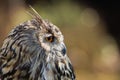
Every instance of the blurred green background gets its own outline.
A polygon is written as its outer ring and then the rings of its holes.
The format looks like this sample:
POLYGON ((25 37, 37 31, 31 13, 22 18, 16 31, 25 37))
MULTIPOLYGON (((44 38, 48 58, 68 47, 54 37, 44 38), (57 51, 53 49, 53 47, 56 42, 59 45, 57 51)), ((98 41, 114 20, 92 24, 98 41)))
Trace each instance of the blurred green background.
POLYGON ((59 1, 55 0, 44 0, 28 1, 28 2, 20 0, 4 0, 6 1, 1 1, 0 5, 0 45, 2 45, 2 43, 5 38, 12 28, 21 23, 32 18, 30 16, 26 11, 26 7, 29 3, 29 1, 32 5, 44 19, 47 19, 59 27, 63 34, 65 39, 65 43, 67 47, 67 53, 71 60, 75 70, 76 76, 76 80, 120 80, 119 75, 119 52, 117 44, 114 38, 108 34, 106 28, 106 23, 98 11, 86 4, 77 4, 79 3, 72 1, 74 0, 63 0, 59 1))

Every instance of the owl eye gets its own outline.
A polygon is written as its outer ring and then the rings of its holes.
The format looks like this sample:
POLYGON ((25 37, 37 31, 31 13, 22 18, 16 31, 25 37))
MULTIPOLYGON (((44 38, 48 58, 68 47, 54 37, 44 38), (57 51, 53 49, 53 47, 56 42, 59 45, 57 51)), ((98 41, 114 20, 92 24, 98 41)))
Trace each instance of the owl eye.
POLYGON ((54 40, 54 36, 48 36, 50 37, 46 37, 46 41, 51 42, 55 41, 54 40))

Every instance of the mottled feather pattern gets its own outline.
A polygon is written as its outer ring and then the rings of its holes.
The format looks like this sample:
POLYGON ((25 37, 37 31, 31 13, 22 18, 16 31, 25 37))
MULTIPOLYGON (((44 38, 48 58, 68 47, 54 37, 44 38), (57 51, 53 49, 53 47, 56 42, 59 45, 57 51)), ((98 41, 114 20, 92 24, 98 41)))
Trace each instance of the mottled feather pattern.
POLYGON ((0 51, 0 79, 3 80, 75 80, 75 76, 74 73, 73 68, 69 59, 66 53, 66 49, 65 45, 63 41, 63 36, 60 30, 54 25, 51 22, 47 21, 44 20, 37 16, 37 20, 36 17, 33 19, 20 24, 11 31, 8 36, 4 41, 0 51), (38 19, 42 19, 40 20, 44 22, 39 22, 38 19))

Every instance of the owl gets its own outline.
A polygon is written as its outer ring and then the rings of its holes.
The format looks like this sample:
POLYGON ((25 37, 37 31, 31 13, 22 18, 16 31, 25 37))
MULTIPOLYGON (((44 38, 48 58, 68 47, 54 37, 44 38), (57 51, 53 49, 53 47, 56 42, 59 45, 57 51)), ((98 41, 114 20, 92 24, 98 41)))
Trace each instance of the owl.
POLYGON ((3 80, 75 80, 75 76, 73 68, 70 60, 67 55, 66 51, 66 47, 64 43, 64 39, 62 34, 58 27, 53 24, 47 20, 42 19, 40 15, 31 7, 30 6, 29 12, 33 18, 34 19, 32 19, 20 24, 13 29, 12 30, 4 41, 2 46, 0 50, 0 79, 3 80))

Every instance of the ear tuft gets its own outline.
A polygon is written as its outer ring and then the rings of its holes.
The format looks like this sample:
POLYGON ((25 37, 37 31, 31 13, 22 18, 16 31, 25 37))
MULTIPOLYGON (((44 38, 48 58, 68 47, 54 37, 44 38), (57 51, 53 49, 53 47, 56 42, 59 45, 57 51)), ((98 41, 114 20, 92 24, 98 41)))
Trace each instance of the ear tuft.
POLYGON ((33 17, 31 18, 35 18, 40 24, 43 24, 43 19, 42 18, 34 8, 30 5, 29 4, 29 9, 26 11, 33 17))

